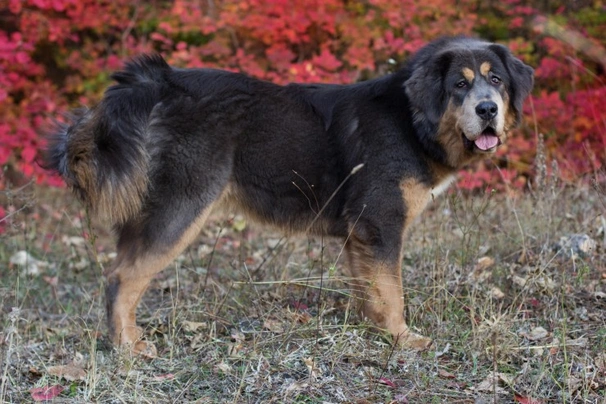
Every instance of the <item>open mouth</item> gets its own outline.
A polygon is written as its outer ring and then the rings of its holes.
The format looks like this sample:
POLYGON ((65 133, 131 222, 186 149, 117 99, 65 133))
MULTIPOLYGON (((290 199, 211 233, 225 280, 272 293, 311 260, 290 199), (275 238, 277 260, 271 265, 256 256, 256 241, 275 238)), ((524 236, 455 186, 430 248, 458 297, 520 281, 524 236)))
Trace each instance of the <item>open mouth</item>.
POLYGON ((493 127, 486 127, 478 138, 473 141, 469 140, 464 134, 463 138, 465 145, 465 147, 470 150, 474 149, 474 146, 481 151, 490 151, 497 147, 501 142, 495 131, 493 127))

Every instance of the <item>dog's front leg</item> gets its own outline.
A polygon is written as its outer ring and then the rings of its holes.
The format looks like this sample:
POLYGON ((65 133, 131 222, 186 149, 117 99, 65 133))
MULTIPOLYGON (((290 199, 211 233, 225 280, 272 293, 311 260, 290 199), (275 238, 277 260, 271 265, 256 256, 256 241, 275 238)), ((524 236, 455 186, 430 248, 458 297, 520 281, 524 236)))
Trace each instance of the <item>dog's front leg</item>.
POLYGON ((391 253, 387 254, 381 253, 377 248, 365 243, 354 234, 347 243, 347 248, 350 269, 354 278, 353 287, 355 293, 360 302, 359 307, 360 312, 378 327, 389 331, 396 343, 402 347, 420 350, 428 348, 431 344, 431 339, 412 332, 407 325, 404 318, 404 303, 401 270, 401 256, 400 245, 393 246, 391 253))

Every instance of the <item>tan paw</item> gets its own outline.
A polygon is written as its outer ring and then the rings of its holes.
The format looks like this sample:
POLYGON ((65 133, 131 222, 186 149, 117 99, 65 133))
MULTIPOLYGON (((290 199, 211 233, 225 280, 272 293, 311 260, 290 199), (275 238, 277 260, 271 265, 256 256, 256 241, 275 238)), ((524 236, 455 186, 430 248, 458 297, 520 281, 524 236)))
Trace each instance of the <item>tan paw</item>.
POLYGON ((432 345, 433 341, 431 338, 409 331, 404 334, 400 334, 394 338, 395 343, 402 348, 407 349, 411 349, 421 351, 428 349, 432 345))
POLYGON ((147 359, 152 359, 157 357, 157 350, 154 344, 143 340, 139 340, 133 343, 129 342, 125 342, 119 345, 118 348, 119 352, 123 355, 141 357, 147 359))
POLYGON ((152 359, 157 357, 157 350, 154 344, 150 342, 139 340, 133 345, 131 350, 133 354, 139 355, 143 357, 152 359))

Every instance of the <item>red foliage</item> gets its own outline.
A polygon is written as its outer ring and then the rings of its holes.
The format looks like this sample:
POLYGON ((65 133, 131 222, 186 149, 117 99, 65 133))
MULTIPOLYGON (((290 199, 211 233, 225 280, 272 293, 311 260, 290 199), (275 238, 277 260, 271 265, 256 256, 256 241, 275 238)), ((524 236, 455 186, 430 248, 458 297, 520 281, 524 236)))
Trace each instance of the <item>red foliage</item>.
MULTIPOLYGON (((60 395, 65 388, 59 385, 52 386, 42 387, 36 388, 32 388, 30 391, 32 398, 35 402, 46 401, 50 401, 60 395)), ((43 1, 39 0, 37 1, 43 1)))
POLYGON ((120 67, 125 59, 141 52, 160 51, 172 64, 185 67, 216 67, 238 71, 276 82, 351 82, 384 74, 393 68, 391 60, 402 61, 429 40, 447 34, 477 34, 508 44, 515 54, 536 67, 537 89, 525 111, 526 125, 513 136, 496 162, 481 165, 463 174, 460 184, 463 188, 482 189, 488 184, 506 184, 512 187, 523 187, 533 170, 536 128, 544 134, 549 155, 558 161, 565 179, 573 180, 586 173, 600 169, 605 164, 606 118, 603 106, 606 102, 605 67, 595 57, 606 43, 596 35, 606 29, 599 3, 573 9, 567 2, 554 0, 546 3, 551 9, 538 10, 532 0, 510 0, 494 3, 490 9, 473 0, 375 0, 355 2, 341 0, 277 1, 251 0, 144 2, 129 0, 104 1, 92 0, 9 0, 0 4, 3 23, 0 33, 0 165, 10 165, 36 181, 58 185, 60 181, 49 176, 34 163, 44 143, 42 134, 52 118, 73 107, 96 102, 109 82, 109 74, 120 67), (597 47, 589 52, 586 47, 572 46, 560 36, 534 28, 536 16, 555 12, 560 27, 567 28, 597 47))

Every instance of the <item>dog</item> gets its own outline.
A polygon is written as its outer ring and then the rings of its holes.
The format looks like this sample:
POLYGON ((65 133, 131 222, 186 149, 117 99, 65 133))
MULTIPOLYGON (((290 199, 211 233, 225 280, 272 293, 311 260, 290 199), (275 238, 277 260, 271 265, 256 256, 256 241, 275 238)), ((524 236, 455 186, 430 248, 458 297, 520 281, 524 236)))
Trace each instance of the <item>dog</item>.
POLYGON ((135 310, 150 281, 194 240, 214 206, 236 209, 258 221, 275 226, 290 233, 303 232, 343 238, 354 293, 359 299, 359 311, 380 329, 387 330, 401 346, 423 350, 431 344, 430 338, 412 332, 405 322, 401 265, 404 234, 430 201, 452 183, 459 168, 492 155, 507 138, 508 132, 520 122, 523 102, 533 88, 533 69, 514 57, 506 46, 466 37, 451 37, 435 40, 419 50, 401 69, 384 77, 349 85, 311 84, 278 85, 236 73, 210 69, 183 69, 170 67, 160 55, 140 55, 111 77, 118 83, 108 88, 98 106, 75 111, 69 123, 55 129, 46 154, 46 167, 60 174, 90 211, 108 219, 117 234, 117 257, 106 273, 106 305, 109 333, 113 343, 149 357, 157 355, 154 345, 144 340, 141 329, 136 324, 135 310))

